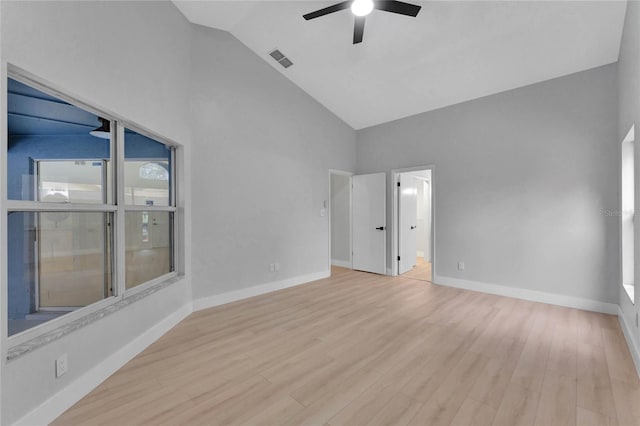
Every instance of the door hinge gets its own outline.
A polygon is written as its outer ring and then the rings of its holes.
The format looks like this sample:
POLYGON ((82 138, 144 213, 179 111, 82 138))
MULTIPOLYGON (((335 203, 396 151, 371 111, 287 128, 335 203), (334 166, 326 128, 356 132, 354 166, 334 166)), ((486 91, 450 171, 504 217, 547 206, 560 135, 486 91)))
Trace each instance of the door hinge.
POLYGON ((397 256, 397 260, 400 261, 401 260, 400 256, 397 256))

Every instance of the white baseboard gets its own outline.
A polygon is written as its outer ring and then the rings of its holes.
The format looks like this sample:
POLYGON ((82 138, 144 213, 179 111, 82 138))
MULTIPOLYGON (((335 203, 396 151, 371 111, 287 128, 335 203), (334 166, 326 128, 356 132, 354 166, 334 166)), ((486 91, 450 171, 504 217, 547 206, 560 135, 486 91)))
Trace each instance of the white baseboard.
POLYGON ((331 262, 332 265, 335 266, 352 269, 352 265, 350 261, 341 260, 337 259, 332 259, 331 262))
POLYGON ((44 425, 49 424, 65 411, 94 389, 111 375, 185 318, 192 313, 192 305, 188 303, 146 331, 141 335, 101 362, 79 378, 57 393, 15 423, 17 425, 44 425))
POLYGON ((330 271, 324 271, 316 273, 294 277, 280 281, 272 282, 239 290, 224 293, 197 299, 193 301, 193 310, 197 311, 217 306, 252 297, 295 286, 326 278, 330 276, 330 271))
POLYGON ((424 251, 417 251, 416 253, 417 257, 424 257, 425 255, 424 251))
POLYGON ((526 300, 562 306, 614 315, 618 315, 619 308, 617 304, 603 302, 587 299, 532 290, 505 286, 442 276, 434 276, 434 284, 498 295, 526 300))
POLYGON ((627 323, 626 318, 620 307, 619 306, 618 317, 619 321, 624 335, 631 354, 639 377, 640 377, 640 342, 636 341, 632 332, 631 331, 633 328, 627 323))

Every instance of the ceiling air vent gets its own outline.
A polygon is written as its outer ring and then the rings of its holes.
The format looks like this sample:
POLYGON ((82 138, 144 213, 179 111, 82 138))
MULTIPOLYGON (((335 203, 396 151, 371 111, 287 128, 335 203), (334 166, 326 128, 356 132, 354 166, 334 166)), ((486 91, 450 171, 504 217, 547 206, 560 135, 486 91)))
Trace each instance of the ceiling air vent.
POLYGON ((275 49, 268 54, 273 58, 285 68, 287 68, 293 65, 293 63, 281 52, 277 49, 275 49))

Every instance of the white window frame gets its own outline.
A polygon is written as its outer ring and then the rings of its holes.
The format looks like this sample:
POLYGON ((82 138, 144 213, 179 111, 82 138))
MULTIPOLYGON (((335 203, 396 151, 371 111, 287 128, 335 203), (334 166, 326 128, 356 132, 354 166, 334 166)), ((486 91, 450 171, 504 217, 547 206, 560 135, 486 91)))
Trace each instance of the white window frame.
POLYGON ((7 231, 8 227, 7 217, 9 212, 16 211, 32 212, 45 211, 96 212, 112 214, 112 281, 113 295, 89 305, 21 332, 8 337, 8 263, 5 255, 0 264, 0 272, 4 282, 2 290, 2 341, 7 343, 2 353, 5 358, 8 350, 115 304, 138 293, 171 280, 182 274, 179 269, 183 246, 178 225, 182 220, 177 204, 179 187, 177 163, 178 151, 182 149, 179 144, 165 137, 161 136, 114 113, 95 107, 90 103, 71 96, 27 72, 8 63, 7 72, 2 74, 3 81, 0 85, 2 102, 1 113, 7 117, 7 106, 8 78, 13 79, 111 121, 110 159, 112 167, 111 179, 108 185, 106 198, 113 202, 108 204, 47 203, 35 201, 9 200, 8 196, 6 175, 8 171, 7 165, 8 139, 6 119, 0 137, 0 149, 3 153, 0 162, 1 185, 0 210, 0 232, 3 250, 8 251, 7 231), (171 263, 173 271, 127 290, 125 279, 125 211, 167 211, 173 214, 172 226, 171 263), (169 206, 125 206, 124 201, 124 128, 129 129, 148 137, 171 148, 171 194, 169 206))
POLYGON ((635 225, 635 126, 632 126, 623 140, 621 146, 621 205, 620 218, 621 240, 621 278, 622 290, 629 298, 632 304, 635 304, 636 278, 637 273, 636 266, 635 225))
POLYGON ((628 133, 622 141, 620 161, 621 161, 620 174, 621 178, 620 185, 620 232, 621 274, 622 290, 629 298, 632 304, 635 304, 636 278, 637 273, 636 268, 636 246, 635 215, 635 126, 631 126, 628 133))

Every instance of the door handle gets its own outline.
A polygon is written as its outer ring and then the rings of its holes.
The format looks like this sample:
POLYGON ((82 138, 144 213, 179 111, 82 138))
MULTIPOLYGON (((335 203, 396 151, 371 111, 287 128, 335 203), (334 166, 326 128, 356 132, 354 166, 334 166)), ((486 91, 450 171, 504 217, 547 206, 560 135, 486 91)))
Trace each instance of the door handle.
POLYGON ((382 227, 377 227, 374 229, 382 231, 386 229, 385 228, 384 226, 380 226, 382 227))

